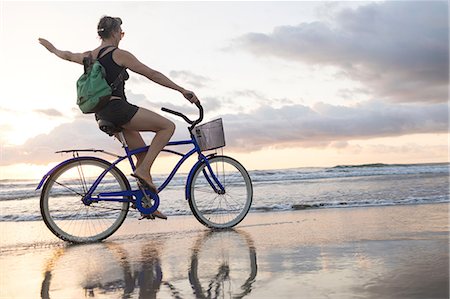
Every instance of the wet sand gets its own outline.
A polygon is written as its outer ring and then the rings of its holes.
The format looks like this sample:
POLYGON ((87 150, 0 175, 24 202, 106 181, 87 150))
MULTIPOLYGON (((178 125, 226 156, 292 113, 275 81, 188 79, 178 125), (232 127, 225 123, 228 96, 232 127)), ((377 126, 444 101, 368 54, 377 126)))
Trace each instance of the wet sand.
POLYGON ((170 217, 168 221, 138 221, 131 214, 119 231, 102 243, 79 245, 69 245, 53 237, 42 222, 1 222, 1 255, 0 298, 245 298, 449 298, 449 228, 447 204, 307 210, 301 211, 269 213, 251 213, 235 230, 215 232, 205 229, 191 216, 170 217))

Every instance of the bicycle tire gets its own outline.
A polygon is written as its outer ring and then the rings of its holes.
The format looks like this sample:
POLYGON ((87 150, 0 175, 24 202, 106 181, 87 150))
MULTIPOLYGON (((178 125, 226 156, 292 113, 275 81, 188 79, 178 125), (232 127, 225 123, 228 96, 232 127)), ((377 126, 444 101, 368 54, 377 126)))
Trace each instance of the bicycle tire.
MULTIPOLYGON (((100 201, 86 205, 82 202, 82 198, 87 192, 94 181, 103 171, 111 167, 110 162, 94 157, 80 157, 66 164, 62 165, 53 172, 47 180, 42 190, 40 200, 40 208, 42 217, 46 225, 54 235, 63 240, 75 243, 83 243, 100 241, 110 236, 121 226, 127 215, 129 208, 129 202, 122 202, 100 201)), ((131 190, 130 185, 125 175, 114 165, 101 181, 93 195, 105 190, 109 192, 131 190)))
POLYGON ((240 223, 245 217, 250 209, 253 196, 253 189, 251 179, 245 168, 236 160, 227 156, 214 156, 208 160, 212 169, 225 188, 225 194, 219 194, 214 191, 207 181, 204 171, 208 169, 205 162, 198 164, 188 185, 190 192, 189 204, 192 212, 198 221, 209 228, 220 229, 224 229, 233 227, 240 223))

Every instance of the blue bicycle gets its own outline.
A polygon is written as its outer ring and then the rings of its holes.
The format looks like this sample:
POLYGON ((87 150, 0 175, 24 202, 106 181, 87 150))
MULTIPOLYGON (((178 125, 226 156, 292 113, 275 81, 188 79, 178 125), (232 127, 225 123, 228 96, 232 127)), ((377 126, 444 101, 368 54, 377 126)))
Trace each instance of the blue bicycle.
POLYGON ((52 233, 62 240, 78 243, 100 241, 110 236, 121 226, 127 215, 130 204, 144 215, 148 215, 156 211, 159 205, 159 193, 165 189, 183 163, 191 156, 197 154, 198 160, 192 167, 186 180, 185 197, 193 214, 199 222, 210 228, 221 229, 233 227, 242 221, 247 214, 251 206, 253 194, 252 182, 246 169, 235 159, 215 153, 207 154, 203 152, 225 146, 221 119, 197 126, 203 120, 203 109, 201 105, 197 105, 199 109, 199 118, 193 121, 181 113, 164 108, 161 110, 182 117, 189 125, 190 140, 168 142, 167 146, 191 145, 192 149, 184 154, 166 148, 162 151, 181 156, 179 161, 160 187, 157 194, 145 189, 138 183, 136 189, 132 189, 129 180, 116 165, 124 160, 128 161, 134 172, 135 168, 133 156, 148 150, 148 146, 132 150, 129 149, 122 132, 111 123, 102 120, 98 120, 100 129, 112 136, 116 136, 121 142, 125 151, 123 156, 96 149, 77 149, 60 151, 57 153, 72 153, 73 157, 58 164, 43 177, 36 190, 41 189, 40 206, 41 214, 45 223, 52 233), (95 156, 81 156, 85 152, 102 153, 116 157, 116 161, 110 162, 95 156))

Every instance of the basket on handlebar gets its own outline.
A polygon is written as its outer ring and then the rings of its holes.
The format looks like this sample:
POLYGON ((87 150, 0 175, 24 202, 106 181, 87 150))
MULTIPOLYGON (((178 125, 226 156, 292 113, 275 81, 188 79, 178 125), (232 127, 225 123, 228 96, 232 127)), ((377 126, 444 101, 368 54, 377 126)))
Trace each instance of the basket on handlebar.
POLYGON ((204 151, 220 148, 225 146, 225 139, 222 120, 221 118, 203 124, 193 128, 192 132, 201 150, 204 151))

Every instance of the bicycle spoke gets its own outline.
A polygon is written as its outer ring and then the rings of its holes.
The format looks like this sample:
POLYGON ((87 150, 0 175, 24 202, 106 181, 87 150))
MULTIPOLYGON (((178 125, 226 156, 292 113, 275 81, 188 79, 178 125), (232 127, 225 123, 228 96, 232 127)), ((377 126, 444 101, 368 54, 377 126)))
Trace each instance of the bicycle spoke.
POLYGON ((210 194, 215 193, 213 194, 217 193, 211 188, 209 189, 199 189, 195 191, 197 192, 201 192, 210 194))
POLYGON ((84 196, 84 195, 78 192, 71 188, 70 188, 64 184, 60 183, 57 181, 52 181, 59 185, 65 188, 70 191, 71 191, 76 194, 82 197, 84 196))
POLYGON ((86 182, 83 171, 80 164, 79 164, 77 168, 79 174, 80 180, 80 182, 83 188, 84 193, 86 194, 87 192, 86 182))

